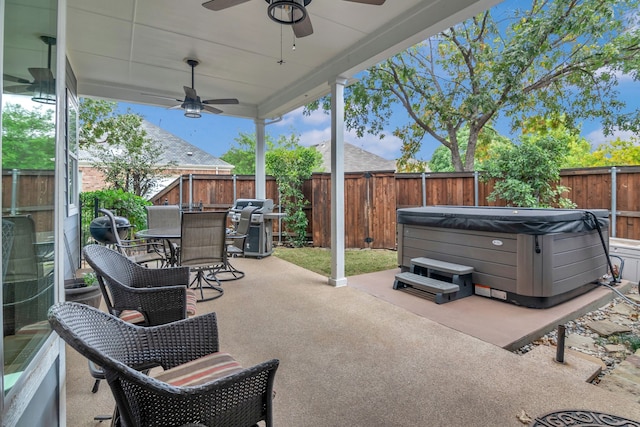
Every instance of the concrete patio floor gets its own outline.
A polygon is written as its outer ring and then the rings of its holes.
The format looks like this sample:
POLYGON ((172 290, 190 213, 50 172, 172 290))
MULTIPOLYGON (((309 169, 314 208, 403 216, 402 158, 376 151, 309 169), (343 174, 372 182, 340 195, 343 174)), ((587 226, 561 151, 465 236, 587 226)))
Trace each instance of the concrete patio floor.
MULTIPOLYGON (((332 288, 324 277, 273 257, 260 259, 236 259, 234 265, 247 273, 244 279, 224 284, 225 294, 221 299, 198 304, 199 313, 214 311, 218 314, 221 348, 232 354, 245 366, 275 357, 281 360, 276 376, 275 425, 285 427, 312 426, 523 426, 517 416, 524 413, 533 418, 556 410, 577 409, 605 412, 640 421, 640 406, 629 396, 613 393, 586 382, 567 366, 546 359, 522 357, 504 349, 573 314, 582 307, 600 303, 598 299, 611 291, 599 289, 556 308, 543 310, 529 309, 475 296, 443 305, 438 305, 392 289, 394 270, 350 277, 348 287, 332 288)), ((98 393, 90 393, 93 381, 88 372, 86 360, 73 350, 67 350, 67 426, 98 426, 93 416, 112 412, 113 402, 107 384, 103 382, 98 393)))

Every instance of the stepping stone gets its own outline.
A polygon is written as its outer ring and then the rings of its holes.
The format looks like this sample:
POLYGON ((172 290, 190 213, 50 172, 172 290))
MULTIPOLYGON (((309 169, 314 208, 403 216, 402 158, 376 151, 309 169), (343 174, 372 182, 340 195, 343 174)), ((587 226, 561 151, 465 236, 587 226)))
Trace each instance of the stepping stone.
POLYGON ((597 350, 594 339, 577 334, 571 334, 566 337, 565 344, 566 346, 590 350, 593 351, 597 350))
POLYGON ((633 309, 633 308, 626 304, 616 304, 611 310, 611 312, 617 314, 625 316, 628 316, 634 313, 637 313, 637 311, 633 309))
POLYGON ((602 336, 607 337, 614 334, 629 332, 632 330, 629 327, 620 325, 607 320, 602 321, 589 322, 585 325, 595 332, 602 336))
POLYGON ((624 345, 618 344, 608 344, 604 346, 606 351, 610 354, 613 353, 622 353, 626 352, 626 348, 624 345))

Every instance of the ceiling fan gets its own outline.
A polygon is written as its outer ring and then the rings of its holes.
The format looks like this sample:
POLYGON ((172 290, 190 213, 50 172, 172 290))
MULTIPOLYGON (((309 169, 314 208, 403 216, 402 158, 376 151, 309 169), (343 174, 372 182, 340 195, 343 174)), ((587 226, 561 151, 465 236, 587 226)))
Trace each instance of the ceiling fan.
POLYGON ((185 97, 184 100, 151 94, 143 94, 146 95, 161 98, 175 100, 182 103, 170 108, 181 108, 185 110, 184 117, 193 118, 200 118, 203 110, 210 113, 219 114, 223 112, 223 111, 210 105, 213 104, 219 105, 226 104, 237 104, 239 103, 238 99, 232 98, 215 99, 203 100, 198 96, 194 87, 194 69, 199 64, 199 60, 187 58, 185 61, 191 68, 191 87, 184 86, 185 97))
MULTIPOLYGON (((311 0, 265 0, 269 5, 267 11, 270 18, 278 23, 292 26, 295 36, 299 38, 313 34, 313 30, 310 18, 307 12, 306 8, 311 2, 311 0)), ((215 11, 226 9, 250 1, 248 0, 210 0, 201 4, 206 8, 215 11)), ((351 2, 374 5, 380 5, 384 4, 385 0, 344 0, 351 2)))
POLYGON ((4 88, 5 92, 18 94, 32 92, 34 93, 32 100, 43 103, 52 104, 56 103, 55 94, 55 79, 51 70, 52 54, 52 46, 56 44, 56 38, 42 35, 40 38, 48 47, 48 55, 47 68, 28 68, 29 73, 33 76, 33 82, 23 78, 7 74, 3 74, 3 79, 10 82, 19 83, 18 85, 10 86, 4 88))

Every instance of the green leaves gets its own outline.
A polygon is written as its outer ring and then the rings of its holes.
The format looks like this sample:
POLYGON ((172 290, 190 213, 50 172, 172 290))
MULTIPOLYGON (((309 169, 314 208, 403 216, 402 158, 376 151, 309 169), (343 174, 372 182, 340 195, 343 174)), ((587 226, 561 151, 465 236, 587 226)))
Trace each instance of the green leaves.
POLYGON ((39 107, 28 110, 17 104, 7 104, 3 107, 2 120, 2 169, 21 169, 54 170, 55 148, 55 122, 52 110, 39 107))
POLYGON ((115 113, 115 103, 100 100, 82 99, 79 107, 81 143, 84 147, 93 157, 92 166, 104 175, 106 183, 112 188, 130 192, 139 196, 147 195, 156 187, 158 179, 167 175, 167 169, 177 164, 175 162, 161 163, 160 160, 165 148, 157 141, 152 141, 142 127, 143 118, 139 115, 129 113, 120 115, 115 113))
MULTIPOLYGON (((357 83, 347 88, 345 125, 359 134, 383 135, 390 122, 392 112, 396 112, 394 133, 402 137, 403 145, 401 164, 411 164, 425 137, 431 137, 453 150, 451 163, 455 171, 473 170, 478 138, 483 128, 501 117, 508 117, 515 132, 532 116, 563 114, 569 127, 583 119, 599 119, 607 131, 614 129, 640 131, 640 111, 624 112, 625 105, 618 97, 617 87, 620 77, 640 79, 640 27, 634 21, 639 5, 639 0, 560 0, 530 1, 527 9, 506 11, 497 19, 488 11, 449 28, 437 35, 369 69, 357 83), (465 150, 457 139, 458 131, 466 126, 470 130, 465 150)), ((321 102, 308 107, 318 108, 321 102)))
POLYGON ((306 233, 308 222, 304 209, 308 202, 304 197, 302 190, 303 182, 310 177, 313 171, 320 166, 322 159, 321 155, 314 147, 303 147, 297 144, 297 138, 293 137, 287 143, 266 152, 265 157, 267 173, 275 177, 280 195, 280 202, 286 215, 283 221, 287 229, 287 240, 295 246, 304 246, 307 240, 306 233))
POLYGON ((485 180, 492 178, 496 180, 493 192, 486 198, 491 202, 500 199, 506 202, 507 206, 528 207, 576 207, 571 201, 562 196, 570 190, 560 184, 560 167, 566 155, 564 142, 560 139, 548 134, 536 134, 523 136, 521 144, 502 145, 497 147, 492 157, 485 162, 486 172, 481 178, 485 180))

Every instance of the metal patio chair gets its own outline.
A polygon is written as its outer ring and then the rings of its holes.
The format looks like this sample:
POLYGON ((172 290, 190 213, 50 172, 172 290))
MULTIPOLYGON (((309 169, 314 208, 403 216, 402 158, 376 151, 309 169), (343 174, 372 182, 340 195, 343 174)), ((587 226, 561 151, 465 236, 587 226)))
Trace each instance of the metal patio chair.
POLYGON ((170 256, 171 249, 166 247, 165 241, 160 242, 150 241, 143 239, 122 239, 118 231, 115 215, 107 209, 99 209, 99 212, 103 213, 108 219, 111 226, 111 233, 115 242, 113 245, 117 251, 136 263, 147 266, 155 265, 161 267, 169 265, 171 261, 170 256))
POLYGON ((224 270, 227 264, 226 239, 227 212, 205 211, 207 212, 183 212, 181 230, 181 245, 179 263, 183 266, 189 266, 196 274, 191 283, 200 295, 198 301, 207 301, 221 297, 224 292, 216 275, 217 270, 224 270), (205 288, 209 291, 205 296, 205 288))
MULTIPOLYGON (((145 207, 147 212, 147 229, 179 229, 181 226, 181 211, 179 205, 153 205, 145 207)), ((157 242, 166 251, 165 256, 169 265, 171 265, 177 262, 180 243, 180 239, 162 239, 157 242)))

